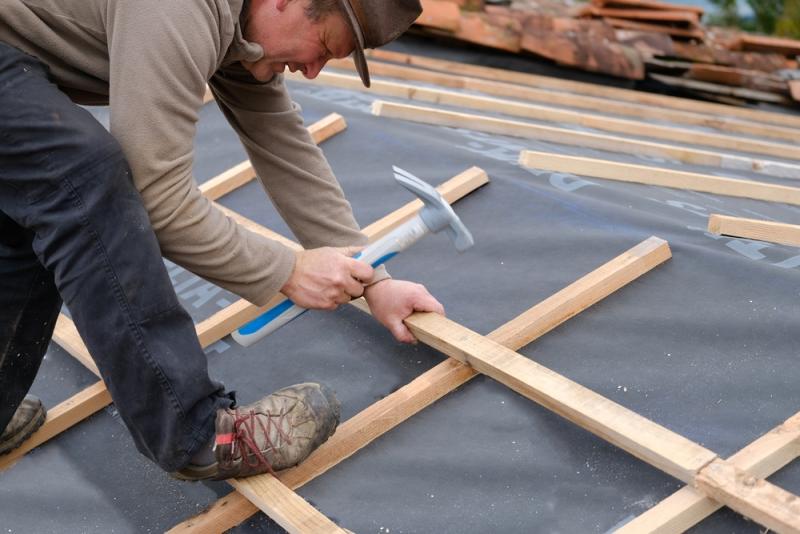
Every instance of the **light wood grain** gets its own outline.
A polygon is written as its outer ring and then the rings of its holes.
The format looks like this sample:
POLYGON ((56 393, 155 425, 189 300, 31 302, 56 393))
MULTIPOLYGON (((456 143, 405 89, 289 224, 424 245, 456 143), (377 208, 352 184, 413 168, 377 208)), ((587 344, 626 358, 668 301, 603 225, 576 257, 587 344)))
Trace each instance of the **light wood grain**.
MULTIPOLYGON (((211 200, 216 200, 255 179, 256 174, 249 160, 241 163, 205 182, 198 187, 201 193, 211 200)), ((319 144, 346 129, 346 121, 342 116, 336 113, 332 113, 311 125, 308 130, 315 142, 319 144)))
MULTIPOLYGON (((203 346, 208 346, 255 318, 284 299, 283 295, 276 295, 266 305, 259 307, 242 299, 211 316, 197 325, 197 332, 203 346)), ((489 179, 485 171, 476 167, 472 167, 440 185, 436 188, 449 203, 453 203, 487 183, 489 179)), ((372 241, 378 239, 415 215, 422 208, 422 201, 414 200, 361 230, 372 241)), ((268 238, 277 240, 291 248, 298 249, 300 245, 222 206, 218 206, 224 213, 243 226, 268 238)))
POLYGON ((519 161, 525 167, 554 172, 571 173, 587 177, 684 189, 744 198, 789 204, 800 205, 800 188, 789 187, 744 180, 733 179, 641 165, 622 163, 592 158, 559 155, 545 152, 523 151, 519 161))
MULTIPOLYGON (((278 478, 291 488, 296 488, 314 479, 443 396, 459 387, 477 374, 470 366, 449 358, 403 387, 370 406, 341 425, 333 436, 300 465, 280 473, 278 478)), ((671 254, 667 243, 659 238, 651 237, 578 280, 494 331, 488 337, 515 350, 546 333, 670 258, 671 254)), ((248 506, 239 499, 229 496, 214 505, 210 510, 175 527, 169 532, 187 532, 216 533, 232 528, 257 511, 254 505, 248 506), (224 503, 233 503, 240 515, 232 514, 224 503)), ((363 298, 353 303, 364 310, 363 298)))
POLYGON ((72 320, 61 312, 57 320, 53 335, 53 340, 67 352, 81 363, 89 370, 98 377, 100 377, 99 371, 88 350, 78 332, 72 320))
POLYGON ((462 128, 494 134, 533 139, 566 145, 610 151, 633 155, 643 155, 661 158, 667 158, 685 163, 710 166, 738 170, 748 170, 785 178, 800 178, 800 166, 794 164, 723 153, 589 132, 583 132, 548 126, 538 125, 525 122, 419 106, 380 101, 373 102, 372 112, 377 116, 407 120, 426 124, 462 128))
POLYGON ((104 384, 100 381, 76 394, 49 410, 44 424, 18 448, 5 455, 0 456, 0 471, 9 468, 28 452, 95 413, 111 403, 111 398, 104 384))
POLYGON ((800 117, 790 114, 765 111, 706 102, 696 100, 612 87, 606 85, 573 81, 554 77, 524 73, 508 70, 405 54, 386 50, 370 50, 367 55, 376 59, 420 67, 447 73, 454 73, 492 80, 587 95, 652 106, 657 109, 684 110, 713 115, 736 117, 768 124, 778 124, 797 128, 800 127, 800 117))
MULTIPOLYGON (((677 534, 686 531, 724 506, 691 486, 685 486, 644 513, 638 516, 617 530, 616 534, 677 534)), ((800 456, 800 413, 798 413, 729 458, 730 463, 756 477, 765 478, 771 475, 800 456)))
POLYGON ((412 315, 404 322, 419 340, 491 377, 517 392, 680 480, 690 483, 698 471, 717 457, 715 453, 556 373, 521 355, 438 314, 425 313, 412 315))
POLYGON ((537 120, 577 125, 604 131, 696 145, 703 145, 727 150, 766 155, 779 158, 800 159, 800 149, 796 145, 707 132, 700 130, 661 125, 650 122, 629 120, 585 112, 555 108, 452 91, 389 81, 373 80, 369 89, 364 88, 357 76, 322 72, 313 80, 307 80, 297 74, 291 75, 291 79, 304 83, 323 84, 388 96, 462 107, 470 109, 507 114, 537 120))
POLYGON ((800 225, 796 225, 778 222, 728 216, 717 214, 709 215, 708 231, 715 234, 731 236, 776 243, 793 246, 800 246, 800 225))
MULTIPOLYGON (((729 133, 771 138, 795 142, 800 134, 800 130, 791 128, 709 114, 674 109, 667 113, 660 107, 572 93, 563 91, 539 88, 449 73, 445 73, 376 61, 371 61, 370 66, 371 76, 381 76, 411 81, 430 83, 446 87, 480 92, 488 95, 545 104, 549 107, 553 105, 564 106, 595 111, 601 110, 607 114, 632 117, 638 119, 651 120, 712 128, 729 133)), ((329 61, 328 66, 338 69, 354 71, 356 67, 350 58, 329 61)), ((513 108, 509 108, 509 114, 515 114, 513 108)))
POLYGON ((317 510, 309 503, 274 477, 269 476, 256 479, 248 479, 248 484, 243 484, 235 479, 229 481, 234 487, 238 491, 253 502, 257 503, 260 509, 266 513, 278 524, 292 534, 346 534, 346 532, 317 510))
POLYGON ((800 534, 800 498, 765 480, 754 476, 738 468, 732 463, 717 459, 701 471, 695 481, 698 489, 741 514, 780 534, 800 534))

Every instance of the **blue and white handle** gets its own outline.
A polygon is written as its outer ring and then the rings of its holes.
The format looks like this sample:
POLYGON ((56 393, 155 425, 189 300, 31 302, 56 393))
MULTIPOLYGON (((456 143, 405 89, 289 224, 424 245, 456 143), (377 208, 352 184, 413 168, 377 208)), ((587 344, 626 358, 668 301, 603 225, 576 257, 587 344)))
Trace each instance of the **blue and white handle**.
MULTIPOLYGON (((366 248, 360 253, 354 257, 375 267, 384 263, 407 248, 430 231, 420 216, 416 215, 410 220, 366 248)), ((280 303, 232 333, 233 339, 243 346, 249 346, 271 333, 308 310, 295 304, 290 299, 286 299, 280 303)))

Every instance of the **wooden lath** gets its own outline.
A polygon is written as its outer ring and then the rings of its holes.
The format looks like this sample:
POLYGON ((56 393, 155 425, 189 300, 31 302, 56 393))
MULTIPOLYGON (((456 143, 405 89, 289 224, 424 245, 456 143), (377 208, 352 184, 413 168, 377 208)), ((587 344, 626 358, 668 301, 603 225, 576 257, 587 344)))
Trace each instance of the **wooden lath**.
POLYGON ((565 145, 596 149, 633 155, 644 155, 675 160, 684 163, 717 167, 725 169, 741 171, 752 171, 783 178, 800 178, 800 165, 752 158, 738 155, 714 152, 681 146, 658 143, 596 133, 578 131, 486 116, 413 105, 378 100, 373 103, 372 112, 377 116, 396 118, 427 124, 460 128, 508 136, 533 139, 565 145))
MULTIPOLYGON (((684 532, 724 506, 691 486, 686 486, 615 531, 618 534, 663 534, 684 532)), ((731 464, 759 478, 767 478, 800 456, 800 413, 797 413, 729 458, 731 464)))
MULTIPOLYGON (((376 61, 370 61, 370 72, 372 76, 380 76, 411 81, 430 83, 450 88, 476 91, 496 97, 510 98, 544 104, 566 106, 594 111, 601 110, 605 113, 632 117, 638 119, 664 121, 665 115, 662 108, 646 105, 549 89, 543 89, 504 82, 488 80, 456 74, 435 72, 418 68, 376 61)), ((799 132, 795 129, 740 119, 676 109, 669 112, 668 122, 712 128, 729 133, 773 138, 791 142, 796 141, 799 132)), ((331 60, 328 65, 337 69, 355 71, 355 66, 351 59, 331 60)), ((508 114, 515 114, 512 108, 508 114)))
MULTIPOLYGON (((341 425, 332 437, 299 466, 279 473, 279 479, 291 488, 297 488, 339 463, 413 415, 468 381, 478 374, 471 367, 452 359, 448 359, 403 387, 372 405, 341 425)), ((668 245, 662 239, 650 238, 593 271, 489 334, 490 339, 516 350, 526 345, 672 257, 668 245)), ((243 503, 240 498, 228 495, 216 503, 207 511, 176 526, 171 532, 217 533, 234 527, 258 510, 255 505, 243 503)), ((363 306, 363 300, 355 302, 363 306)))
MULTIPOLYGON (((719 459, 715 453, 672 432, 536 363, 485 337, 475 333, 437 314, 425 313, 412 316, 405 321, 417 338, 478 371, 491 376, 516 391, 681 480, 698 485, 703 491, 732 508, 779 532, 798 532, 789 526, 800 515, 789 493, 751 474, 745 475, 731 463, 719 459)), ((259 490, 261 486, 271 487, 275 482, 270 474, 232 482, 237 489, 244 492, 263 511, 281 518, 288 514, 267 493, 259 490)), ((532 310, 502 328, 508 339, 515 339, 524 344, 537 328, 528 321, 537 314, 532 310)), ((212 514, 223 507, 217 504, 211 510, 176 527, 173 531, 208 532, 209 525, 220 527, 220 518, 212 514)), ((325 456, 330 448, 338 448, 333 436, 330 447, 323 446, 303 464, 278 476, 288 484, 292 473, 314 469, 314 457, 325 456)), ((662 240, 652 238, 627 255, 641 258, 644 250, 655 247, 667 255, 657 263, 669 257, 668 247, 662 240)), ((315 532, 294 526, 289 532, 315 532)), ((323 462, 323 466, 315 476, 327 469, 329 462, 323 462)), ((247 513, 247 508, 239 505, 236 509, 247 513)), ((348 456, 356 450, 344 448, 348 456)), ((227 520, 236 520, 227 514, 227 520)))
POLYGON ((286 78, 303 83, 320 83, 383 95, 507 114, 549 122, 572 124, 608 132, 637 135, 654 139, 706 146, 788 159, 800 160, 800 149, 796 145, 707 132, 700 130, 661 125, 648 122, 624 119, 512 101, 402 83, 379 80, 373 80, 369 89, 364 88, 359 76, 322 72, 313 80, 307 80, 299 73, 288 74, 286 78))
POLYGON ((715 234, 731 236, 770 242, 798 247, 800 247, 800 225, 789 224, 779 222, 712 214, 708 221, 708 231, 715 234))
POLYGON ((622 163, 594 158, 567 156, 535 151, 523 151, 520 156, 520 163, 525 167, 557 172, 573 173, 581 176, 691 190, 752 199, 796 205, 800 205, 800 188, 789 187, 746 180, 741 180, 641 165, 622 163))
MULTIPOLYGON (((237 165, 200 185, 199 189, 209 200, 216 200, 254 179, 256 175, 251 163, 247 160, 237 165)), ((347 126, 344 118, 336 113, 332 113, 309 126, 308 130, 316 144, 320 144, 324 141, 345 130, 347 126)))
POLYGON ((420 67, 436 71, 454 73, 492 80, 574 93, 647 105, 662 109, 689 111, 727 117, 736 117, 756 122, 800 128, 800 117, 790 114, 744 108, 689 99, 568 80, 558 78, 487 67, 383 50, 368 50, 367 55, 371 58, 420 67))

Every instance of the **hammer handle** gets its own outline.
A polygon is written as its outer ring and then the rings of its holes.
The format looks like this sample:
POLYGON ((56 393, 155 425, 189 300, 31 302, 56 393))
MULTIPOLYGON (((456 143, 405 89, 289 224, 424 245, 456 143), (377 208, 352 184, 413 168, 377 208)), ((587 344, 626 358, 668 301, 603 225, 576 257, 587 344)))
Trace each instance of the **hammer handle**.
MULTIPOLYGON (((404 250, 428 233, 429 229, 418 214, 411 219, 374 243, 368 246, 354 257, 375 267, 384 263, 404 250)), ((280 303, 232 333, 233 339, 242 346, 249 346, 281 327, 303 313, 308 310, 295 304, 290 299, 286 299, 280 303)))

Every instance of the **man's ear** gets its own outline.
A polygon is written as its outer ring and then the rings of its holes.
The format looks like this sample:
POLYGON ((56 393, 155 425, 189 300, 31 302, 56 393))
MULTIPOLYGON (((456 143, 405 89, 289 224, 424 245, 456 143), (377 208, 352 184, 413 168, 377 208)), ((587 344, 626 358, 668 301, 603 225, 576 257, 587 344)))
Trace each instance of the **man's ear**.
POLYGON ((281 12, 285 10, 293 0, 275 0, 276 5, 276 9, 281 12))

